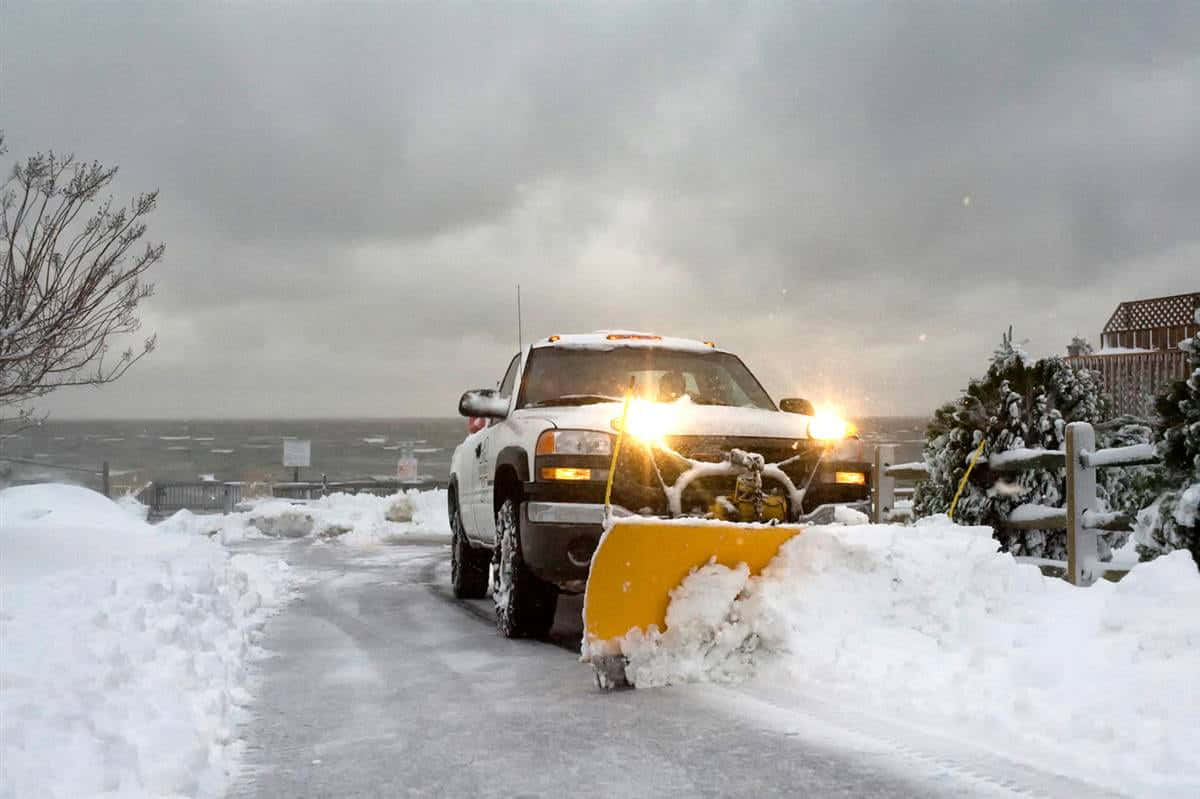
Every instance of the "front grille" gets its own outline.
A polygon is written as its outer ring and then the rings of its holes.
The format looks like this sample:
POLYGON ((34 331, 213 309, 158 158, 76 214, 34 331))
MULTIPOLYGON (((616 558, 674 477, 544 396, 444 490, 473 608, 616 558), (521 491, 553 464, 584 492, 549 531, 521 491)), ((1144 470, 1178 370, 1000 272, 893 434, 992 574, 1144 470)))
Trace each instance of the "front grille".
POLYGON ((765 438, 702 436, 675 436, 667 439, 668 446, 686 457, 705 462, 718 462, 724 460, 728 452, 734 448, 761 454, 768 463, 778 463, 805 452, 811 452, 813 459, 817 455, 809 441, 765 438))
MULTIPOLYGON (((651 450, 642 443, 626 439, 619 458, 613 484, 613 501, 633 511, 664 515, 669 512, 666 496, 660 485, 659 474, 667 486, 673 485, 690 464, 658 448, 651 450)), ((798 488, 805 485, 821 452, 810 441, 740 437, 675 436, 667 440, 668 446, 680 454, 698 461, 715 463, 725 460, 730 449, 736 448, 763 455, 767 463, 779 463, 795 458, 782 469, 798 488)), ((699 478, 687 487, 680 506, 685 513, 705 513, 717 496, 732 496, 736 481, 735 475, 699 478)), ((764 490, 788 498, 784 486, 764 477, 764 490)), ((789 508, 790 513, 795 514, 799 509, 789 508)))

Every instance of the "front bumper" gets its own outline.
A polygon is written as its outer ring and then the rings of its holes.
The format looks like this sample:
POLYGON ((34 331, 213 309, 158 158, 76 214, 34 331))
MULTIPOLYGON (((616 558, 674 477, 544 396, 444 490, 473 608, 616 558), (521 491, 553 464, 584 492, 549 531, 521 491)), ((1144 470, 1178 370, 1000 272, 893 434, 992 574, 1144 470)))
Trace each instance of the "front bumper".
MULTIPOLYGON (((563 502, 527 501, 521 505, 521 542, 523 559, 532 572, 540 579, 567 588, 579 590, 587 577, 591 560, 604 529, 604 504, 563 502)), ((628 511, 614 506, 614 516, 628 515, 628 511)))

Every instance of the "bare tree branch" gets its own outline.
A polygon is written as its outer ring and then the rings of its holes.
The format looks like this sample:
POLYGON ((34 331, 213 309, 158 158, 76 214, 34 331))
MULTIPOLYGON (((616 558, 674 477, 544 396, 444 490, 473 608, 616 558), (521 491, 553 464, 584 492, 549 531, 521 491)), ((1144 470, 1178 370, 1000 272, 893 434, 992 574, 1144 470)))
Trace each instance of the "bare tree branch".
MULTIPOLYGON (((103 384, 116 380, 156 346, 155 336, 148 336, 137 353, 131 348, 110 358, 110 339, 139 330, 138 303, 153 293, 153 284, 144 280, 145 273, 164 256, 164 245, 148 243, 136 256, 133 251, 147 233, 146 219, 156 206, 157 191, 135 196, 126 206, 115 205, 111 198, 98 199, 114 180, 118 169, 77 162, 73 156, 60 157, 52 153, 35 155, 14 166, 0 190, 0 316, 0 407, 18 405, 62 387, 103 384)), ((0 154, 4 154, 4 136, 0 131, 0 154)))

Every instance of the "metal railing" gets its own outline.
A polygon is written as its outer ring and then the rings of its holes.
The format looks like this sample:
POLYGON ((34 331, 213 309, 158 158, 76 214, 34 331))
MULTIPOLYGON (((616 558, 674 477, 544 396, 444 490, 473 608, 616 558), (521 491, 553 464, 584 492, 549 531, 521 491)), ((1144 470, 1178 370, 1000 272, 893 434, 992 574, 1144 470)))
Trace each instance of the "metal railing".
MULTIPOLYGON (((1126 514, 1099 510, 1096 473, 1098 469, 1153 464, 1159 461, 1153 445, 1144 444, 1095 450, 1095 428, 1085 421, 1067 424, 1065 450, 1021 449, 998 453, 989 459, 980 458, 979 463, 996 472, 1015 472, 1033 469, 1064 468, 1066 473, 1066 506, 1061 508, 1028 503, 1016 507, 1001 524, 1007 529, 1053 529, 1067 531, 1067 562, 1034 559, 1041 565, 1060 565, 1066 579, 1076 585, 1088 586, 1106 573, 1124 573, 1128 569, 1110 566, 1100 560, 1098 538, 1104 532, 1131 532, 1133 519, 1126 514)), ((876 450, 872 497, 872 520, 878 523, 891 520, 897 490, 894 483, 899 479, 928 480, 928 469, 923 463, 892 465, 893 446, 879 446, 876 450)))
MULTIPOLYGON (((80 473, 100 478, 101 490, 106 497, 111 497, 111 483, 109 461, 104 461, 100 469, 51 463, 43 460, 33 460, 0 456, 0 461, 4 462, 38 466, 47 469, 80 473)), ((42 482, 39 478, 38 482, 42 482)))
POLYGON ((136 497, 139 502, 149 508, 151 517, 163 517, 184 509, 198 513, 229 512, 241 500, 245 482, 213 482, 151 481, 137 493, 136 497))
POLYGON ((361 479, 357 480, 283 482, 257 485, 239 481, 224 482, 204 481, 150 481, 136 496, 137 500, 148 507, 151 518, 162 518, 183 509, 200 513, 230 513, 255 490, 261 489, 264 496, 301 501, 317 499, 335 493, 365 494, 387 496, 409 489, 428 490, 444 487, 444 482, 435 480, 410 481, 361 479))
POLYGON ((362 479, 358 480, 282 482, 271 484, 272 497, 295 499, 314 499, 334 493, 367 494, 378 496, 389 496, 406 489, 429 490, 442 487, 443 483, 435 480, 408 481, 362 479))

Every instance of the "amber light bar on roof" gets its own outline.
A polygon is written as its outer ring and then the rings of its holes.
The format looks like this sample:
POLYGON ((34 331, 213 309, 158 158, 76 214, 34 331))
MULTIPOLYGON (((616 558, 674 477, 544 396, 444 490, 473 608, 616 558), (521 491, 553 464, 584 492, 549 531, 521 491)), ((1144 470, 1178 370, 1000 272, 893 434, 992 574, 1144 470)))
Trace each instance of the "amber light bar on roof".
POLYGON ((607 340, 613 341, 618 340, 661 340, 661 336, 649 334, 638 334, 612 333, 606 336, 607 340))

